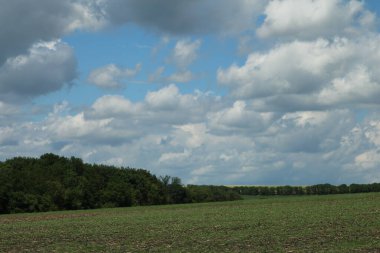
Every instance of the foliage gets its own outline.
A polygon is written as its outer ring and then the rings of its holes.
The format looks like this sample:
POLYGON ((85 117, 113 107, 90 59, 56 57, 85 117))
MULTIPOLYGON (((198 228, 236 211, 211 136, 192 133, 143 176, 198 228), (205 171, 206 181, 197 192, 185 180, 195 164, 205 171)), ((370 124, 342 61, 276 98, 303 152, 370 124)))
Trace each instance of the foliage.
POLYGON ((231 188, 224 186, 202 185, 188 185, 187 188, 188 189, 190 202, 194 203, 205 202, 222 201, 233 200, 237 200, 241 199, 241 196, 231 188))
MULTIPOLYGON (((183 186, 179 178, 167 176, 159 178, 142 169, 122 168, 117 168, 113 166, 86 164, 80 159, 74 157, 68 158, 62 157, 52 154, 45 154, 38 158, 27 158, 17 157, 0 163, 0 213, 31 212, 61 210, 89 209, 105 207, 121 207, 145 205, 167 204, 196 202, 200 198, 194 197, 192 192, 183 186)), ((229 195, 222 198, 215 196, 218 200, 231 200, 236 198, 229 198, 230 193, 224 192, 229 195)), ((210 197, 206 201, 212 201, 217 200, 210 197)))
POLYGON ((262 196, 279 195, 319 195, 368 192, 380 192, 380 183, 343 185, 336 186, 329 184, 320 184, 303 187, 297 186, 238 186, 234 187, 199 185, 192 185, 184 186, 179 177, 162 176, 158 178, 145 170, 84 163, 81 159, 73 157, 69 158, 62 157, 52 154, 45 154, 38 158, 31 158, 17 157, 0 163, 0 213, 32 212, 65 210, 88 209, 110 207, 121 207, 166 204, 192 203, 235 200, 241 199, 241 195, 258 195, 262 196))

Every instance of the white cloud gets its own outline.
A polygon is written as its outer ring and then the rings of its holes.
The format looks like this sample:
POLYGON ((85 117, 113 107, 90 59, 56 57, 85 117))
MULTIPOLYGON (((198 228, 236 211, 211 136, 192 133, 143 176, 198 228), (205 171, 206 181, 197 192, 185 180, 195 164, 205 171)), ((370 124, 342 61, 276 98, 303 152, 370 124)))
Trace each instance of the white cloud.
POLYGON ((149 105, 157 109, 168 110, 172 110, 176 108, 180 102, 180 96, 178 87, 172 84, 157 91, 153 92, 148 92, 146 96, 146 100, 149 105))
POLYGON ((106 95, 97 99, 92 106, 93 111, 90 115, 98 117, 103 117, 103 118, 115 116, 124 116, 134 114, 141 113, 142 109, 141 104, 134 104, 130 101, 121 96, 117 95, 106 95))
MULTIPOLYGON (((356 1, 288 0, 278 1, 238 0, 204 1, 170 0, 150 2, 145 0, 77 0, 66 2, 54 0, 37 0, 32 3, 25 0, 15 0, 4 5, 0 12, 0 48, 0 142, 0 159, 16 156, 38 156, 46 152, 54 152, 62 155, 82 157, 86 162, 92 162, 146 168, 159 175, 180 176, 185 183, 230 184, 289 184, 371 182, 380 178, 379 166, 380 128, 378 109, 380 93, 380 38, 375 31, 376 15, 364 8, 364 2, 356 1), (77 30, 95 30, 114 25, 123 25, 128 23, 152 30, 164 38, 160 45, 168 45, 170 35, 177 40, 173 50, 169 49, 169 62, 176 68, 159 67, 149 80, 166 85, 160 88, 152 86, 143 99, 136 102, 132 95, 103 95, 87 107, 71 107, 68 101, 38 109, 44 112, 36 115, 29 106, 17 107, 14 103, 62 89, 76 78, 76 65, 73 49, 58 38, 77 30), (218 82, 230 89, 226 96, 219 97, 210 92, 184 92, 172 82, 184 83, 193 80, 196 75, 190 71, 190 66, 198 61, 202 45, 209 43, 208 37, 198 39, 193 36, 203 34, 232 35, 241 40, 236 43, 242 55, 253 49, 267 48, 250 54, 245 63, 218 69, 218 82), (253 33, 257 18, 266 5, 265 19, 258 31, 259 39, 253 33), (357 108, 368 110, 361 121, 355 117, 357 108), (26 11, 22 19, 13 14, 23 6, 26 11), (279 38, 275 46, 263 38, 279 38)), ((112 64, 91 71, 87 81, 104 88, 121 87, 140 72, 141 64, 131 69, 112 64)), ((217 37, 229 46, 231 37, 217 37)), ((158 53, 159 47, 152 51, 158 53)))
POLYGON ((379 47, 380 36, 371 35, 357 39, 337 38, 331 41, 320 39, 313 41, 297 41, 281 44, 265 53, 253 53, 249 55, 245 64, 241 66, 233 65, 226 69, 219 69, 217 75, 219 83, 230 88, 233 95, 238 98, 257 98, 255 102, 258 106, 270 108, 277 104, 284 110, 306 110, 345 105, 353 106, 364 104, 378 104, 379 100, 375 99, 380 95, 380 77, 377 70, 380 66, 379 47))
POLYGON ((330 112, 324 111, 304 111, 302 112, 298 112, 285 114, 282 118, 282 119, 287 120, 293 120, 296 124, 298 126, 302 127, 313 126, 317 126, 322 124, 328 120, 332 116, 330 112))
POLYGON ((27 54, 14 57, 8 58, 4 65, 0 66, 0 90, 1 92, 0 99, 14 101, 16 96, 18 101, 22 98, 28 98, 49 93, 61 89, 65 84, 69 84, 77 77, 76 66, 76 60, 74 56, 72 48, 59 41, 41 42, 33 45, 27 54))
POLYGON ((374 14, 364 9, 364 2, 355 0, 348 1, 338 0, 275 0, 269 2, 265 10, 266 17, 263 24, 258 28, 257 33, 260 37, 281 36, 287 36, 292 38, 305 39, 312 39, 320 37, 327 37, 345 34, 353 34, 354 30, 358 31, 355 26, 360 25, 365 27, 369 27, 373 25, 375 19, 374 14))
POLYGON ((374 144, 376 147, 380 148, 380 121, 378 120, 372 120, 368 122, 368 126, 365 133, 366 138, 368 139, 370 143, 374 144))
POLYGON ((31 46, 39 41, 52 41, 77 30, 86 30, 95 31, 111 25, 121 25, 127 23, 134 23, 146 28, 155 30, 165 34, 200 34, 209 33, 234 34, 251 28, 267 1, 255 0, 239 0, 232 2, 225 0, 216 4, 210 0, 197 2, 181 1, 158 1, 154 3, 141 0, 76 0, 70 1, 48 0, 36 0, 32 2, 25 0, 4 1, 0 13, 0 43, 0 65, 4 63, 8 58, 27 53, 31 46), (9 29, 9 24, 13 25, 9 29))
POLYGON ((71 8, 72 16, 70 22, 65 29, 67 33, 73 32, 79 30, 85 30, 94 31, 99 30, 106 27, 109 23, 106 17, 107 15, 102 7, 104 3, 103 0, 76 0, 71 3, 71 8))
POLYGON ((359 65, 353 69, 344 76, 335 78, 336 79, 331 80, 331 85, 322 89, 318 96, 318 99, 321 104, 336 104, 345 103, 349 104, 358 103, 366 103, 370 104, 375 103, 379 103, 378 99, 380 96, 380 86, 379 79, 376 78, 375 73, 368 69, 367 66, 359 65))
POLYGON ((109 125, 112 120, 111 118, 107 119, 93 120, 88 120, 84 118, 84 113, 80 113, 73 116, 69 116, 57 118, 57 117, 50 119, 50 124, 46 129, 55 135, 59 139, 74 139, 84 137, 91 135, 95 135, 105 131, 109 125))
POLYGON ((84 29, 95 30, 104 26, 106 22, 104 19, 104 12, 99 4, 99 0, 94 1, 86 0, 63 1, 57 0, 37 0, 33 1, 23 0, 18 0, 8 1, 4 0, 0 2, 2 6, 0 10, 0 48, 2 49, 0 53, 0 66, 9 58, 16 57, 27 53, 33 45, 41 41, 50 41, 58 39, 65 35, 78 29, 84 29))
POLYGON ((243 124, 245 131, 240 130, 242 118, 247 117, 250 122, 252 115, 260 115, 247 102, 239 101, 230 105, 229 100, 219 100, 220 106, 215 107, 216 98, 197 94, 182 94, 173 86, 169 86, 155 92, 163 98, 168 94, 176 96, 177 102, 174 110, 163 110, 161 102, 153 106, 146 101, 140 102, 132 102, 121 96, 104 96, 95 101, 92 107, 71 115, 71 107, 66 102, 52 107, 52 113, 43 120, 18 124, 12 128, 8 126, 0 127, 0 157, 7 157, 11 154, 36 155, 46 152, 53 152, 69 156, 73 155, 82 157, 85 161, 146 168, 159 175, 171 175, 181 177, 185 183, 232 184, 238 183, 265 184, 302 184, 326 182, 337 183, 364 182, 371 181, 368 175, 376 176, 376 163, 379 138, 379 124, 375 116, 358 126, 353 113, 348 110, 312 111, 287 113, 281 116, 257 117, 254 121, 263 121, 261 128, 256 128, 253 123, 243 124), (215 115, 220 115, 219 121, 224 128, 215 128, 215 115), (194 101, 189 104, 182 101, 194 101), (186 115, 182 119, 178 115, 186 115), (201 98, 206 101, 200 102, 201 98))
POLYGON ((188 148, 188 149, 197 148, 204 144, 207 140, 206 141, 206 136, 207 128, 205 124, 184 124, 186 125, 182 125, 174 126, 175 130, 174 132, 173 130, 173 139, 171 142, 172 145, 177 146, 182 146, 188 148))
POLYGON ((339 55, 345 55, 345 52, 335 52, 334 56, 334 47, 330 50, 328 41, 319 40, 315 42, 294 42, 278 46, 266 53, 253 53, 248 56, 246 63, 242 66, 232 65, 227 70, 218 69, 218 81, 222 84, 232 88, 232 93, 238 97, 259 97, 287 93, 302 93, 319 89, 326 66, 343 57, 339 55))
POLYGON ((364 170, 373 169, 376 168, 377 170, 380 165, 380 149, 376 149, 378 150, 372 150, 362 153, 355 157, 355 163, 357 167, 358 168, 364 170))
POLYGON ((135 69, 124 68, 120 68, 114 64, 110 64, 103 67, 98 68, 94 70, 89 74, 88 79, 89 82, 99 87, 104 88, 118 88, 123 86, 123 80, 133 77, 138 74, 141 69, 141 64, 136 64, 135 69))
POLYGON ((20 0, 1 1, 0 18, 0 85, 1 99, 15 103, 34 97, 56 91, 77 78, 76 61, 72 48, 59 40, 64 36, 77 30, 99 30, 107 25, 106 15, 101 5, 102 0, 76 0, 70 1, 48 0, 38 0, 32 1, 20 0))
POLYGON ((173 50, 172 59, 176 65, 180 68, 185 68, 193 62, 197 57, 197 52, 199 49, 201 45, 201 41, 199 40, 192 41, 188 40, 184 39, 186 40, 179 40, 176 44, 173 50))
POLYGON ((337 148, 340 144, 340 139, 336 137, 348 131, 354 126, 355 122, 354 117, 350 111, 346 110, 336 110, 332 111, 309 111, 290 113, 286 113, 278 120, 268 128, 266 134, 256 141, 261 145, 268 147, 272 150, 275 150, 283 152, 298 152, 314 153, 329 152, 337 148), (273 136, 277 136, 273 140, 273 136))
POLYGON ((378 137, 380 134, 380 127, 379 129, 380 122, 378 118, 376 120, 372 119, 363 123, 356 127, 348 134, 343 137, 340 148, 336 152, 336 156, 340 157, 340 159, 346 159, 350 161, 343 165, 342 178, 349 178, 352 182, 356 182, 358 178, 362 178, 363 181, 368 182, 378 182, 380 179, 380 173, 379 169, 380 163, 380 143, 378 137))
POLYGON ((250 132, 249 133, 262 131, 268 127, 272 122, 274 118, 274 114, 270 113, 262 113, 254 111, 253 109, 248 107, 246 102, 242 100, 237 100, 239 101, 235 101, 232 107, 223 109, 220 111, 215 112, 208 115, 209 119, 211 128, 215 130, 237 130, 242 131, 246 130, 250 132))
POLYGON ((215 97, 206 93, 198 92, 194 94, 184 94, 180 93, 179 89, 176 85, 172 84, 155 91, 148 92, 144 100, 139 102, 132 102, 123 96, 113 95, 106 95, 97 99, 88 111, 86 111, 85 116, 90 119, 114 118, 127 121, 129 125, 136 123, 144 125, 154 125, 159 126, 162 124, 166 126, 171 125, 180 125, 185 122, 190 123, 195 123, 203 120, 208 111, 219 107, 219 97, 215 97))
POLYGON ((187 159, 191 156, 191 152, 187 150, 183 151, 185 152, 171 153, 163 153, 160 157, 158 161, 160 163, 168 163, 166 162, 175 163, 182 163, 183 161, 183 160, 187 159))
POLYGON ((198 51, 201 46, 201 40, 196 40, 192 41, 188 39, 180 39, 176 44, 173 49, 171 55, 168 59, 168 63, 172 63, 176 66, 177 70, 169 75, 163 76, 165 70, 164 66, 159 67, 149 76, 148 80, 151 82, 168 84, 169 83, 185 83, 189 82, 194 79, 194 75, 191 71, 187 69, 198 57, 198 51))

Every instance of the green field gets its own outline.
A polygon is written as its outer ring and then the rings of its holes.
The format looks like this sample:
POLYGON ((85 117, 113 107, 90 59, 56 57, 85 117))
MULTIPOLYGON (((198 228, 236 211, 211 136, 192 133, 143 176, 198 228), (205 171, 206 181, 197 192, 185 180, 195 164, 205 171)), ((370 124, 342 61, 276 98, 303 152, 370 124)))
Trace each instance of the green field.
POLYGON ((94 210, 5 215, 0 215, 0 252, 160 252, 380 252, 380 193, 370 193, 366 194, 354 194, 319 196, 269 197, 268 198, 252 197, 240 201, 196 204, 105 209, 94 210))

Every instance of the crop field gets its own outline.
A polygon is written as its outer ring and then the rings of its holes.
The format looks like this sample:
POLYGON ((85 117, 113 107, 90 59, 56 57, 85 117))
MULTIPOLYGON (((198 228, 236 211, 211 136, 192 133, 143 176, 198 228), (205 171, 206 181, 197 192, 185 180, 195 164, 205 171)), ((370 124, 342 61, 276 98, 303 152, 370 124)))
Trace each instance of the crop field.
POLYGON ((239 201, 198 204, 188 204, 165 206, 154 206, 74 211, 4 215, 0 215, 0 252, 380 252, 380 193, 369 193, 367 194, 353 194, 318 196, 266 197, 268 198, 252 197, 239 201))

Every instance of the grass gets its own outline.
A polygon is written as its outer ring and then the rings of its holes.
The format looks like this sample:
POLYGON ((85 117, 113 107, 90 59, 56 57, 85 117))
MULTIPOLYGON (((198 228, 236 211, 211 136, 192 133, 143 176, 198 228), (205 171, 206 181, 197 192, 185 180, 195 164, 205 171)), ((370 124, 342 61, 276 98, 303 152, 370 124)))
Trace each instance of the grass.
POLYGON ((368 194, 355 194, 320 196, 271 197, 265 198, 250 197, 240 201, 196 204, 123 208, 26 214, 4 215, 0 216, 0 252, 380 252, 380 193, 370 193, 368 194))

